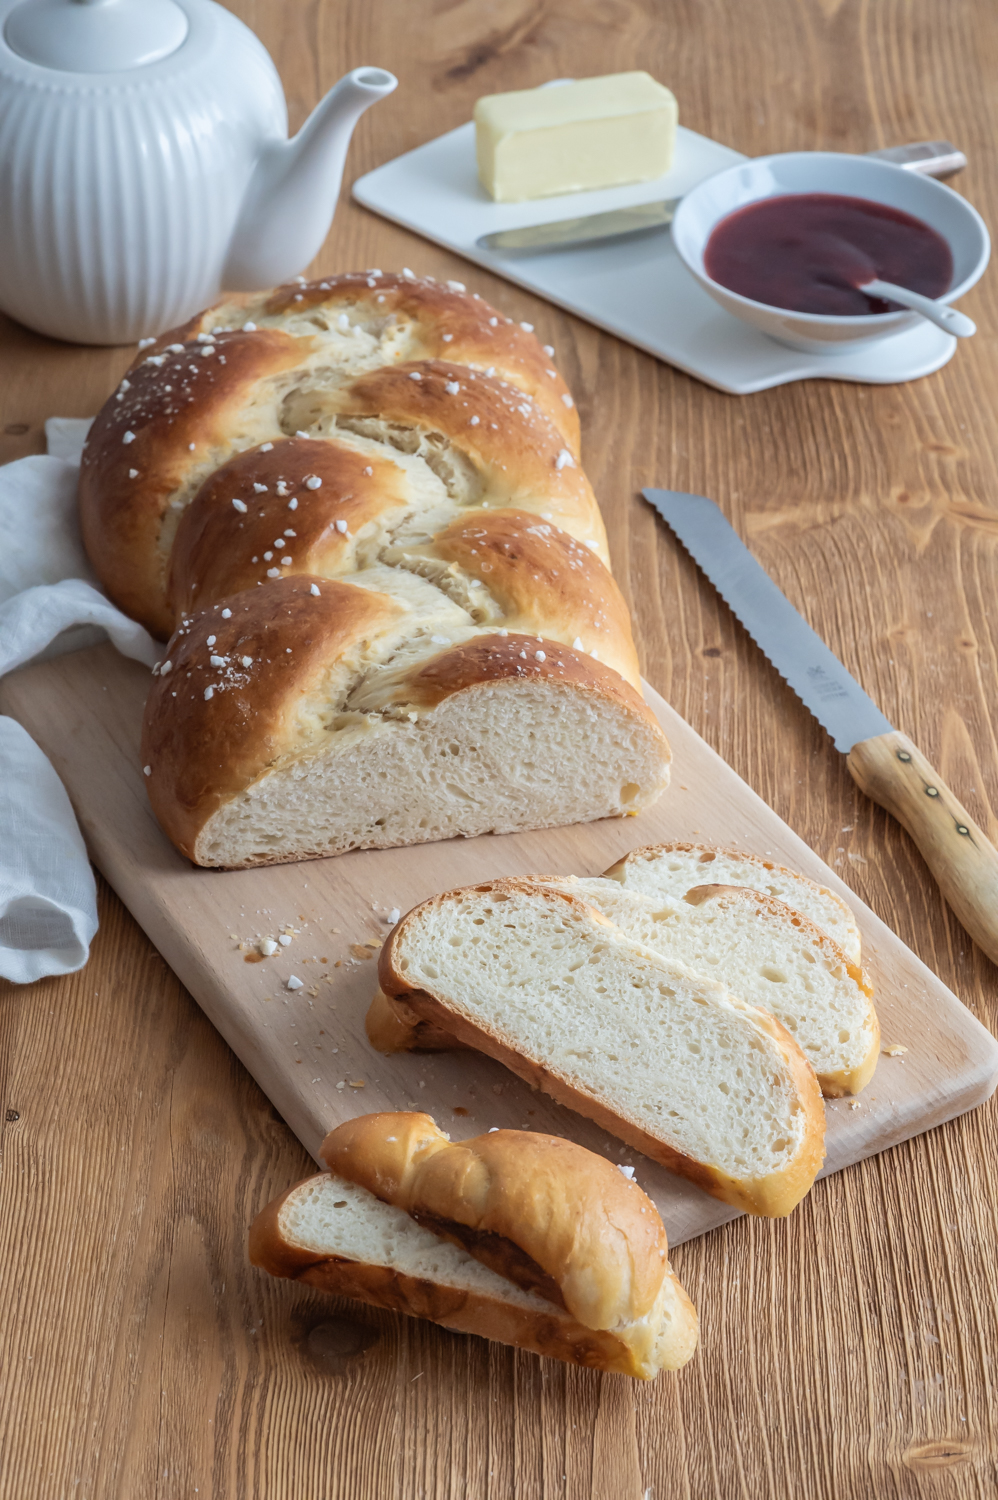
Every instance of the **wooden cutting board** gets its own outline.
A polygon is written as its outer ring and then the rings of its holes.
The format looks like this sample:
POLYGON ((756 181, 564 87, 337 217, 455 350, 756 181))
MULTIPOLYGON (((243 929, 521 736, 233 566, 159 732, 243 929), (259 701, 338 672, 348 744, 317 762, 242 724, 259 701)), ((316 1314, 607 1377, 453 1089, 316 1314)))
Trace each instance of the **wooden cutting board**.
POLYGON ((148 806, 139 759, 140 725, 149 672, 103 645, 27 668, 2 682, 0 707, 22 723, 55 765, 73 801, 94 862, 313 1157, 326 1130, 346 1118, 380 1109, 421 1108, 457 1139, 499 1126, 555 1132, 628 1165, 659 1206, 671 1243, 680 1243, 735 1216, 736 1211, 708 1197, 527 1086, 492 1060, 467 1053, 381 1057, 367 1043, 363 1019, 377 980, 374 954, 388 931, 387 915, 444 889, 499 875, 536 872, 595 875, 637 845, 682 838, 737 845, 797 869, 846 896, 857 915, 885 1042, 908 1048, 902 1057, 881 1056, 874 1079, 858 1101, 829 1101, 826 1172, 833 1172, 959 1115, 987 1099, 998 1081, 998 1044, 960 1002, 656 693, 645 691, 674 748, 673 784, 654 808, 636 817, 525 834, 452 841, 242 872, 196 870, 165 840, 148 806), (256 961, 255 941, 284 931, 292 939, 274 957, 256 961), (292 974, 304 982, 298 990, 286 988, 292 974))

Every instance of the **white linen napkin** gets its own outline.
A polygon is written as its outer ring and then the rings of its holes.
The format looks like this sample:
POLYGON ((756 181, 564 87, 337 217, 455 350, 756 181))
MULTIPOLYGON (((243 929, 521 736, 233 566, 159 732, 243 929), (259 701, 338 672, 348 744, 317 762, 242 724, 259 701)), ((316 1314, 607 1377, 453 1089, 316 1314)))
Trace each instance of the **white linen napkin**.
MULTIPOLYGON (((147 631, 119 611, 99 591, 82 546, 76 508, 79 457, 89 421, 53 418, 46 426, 49 453, 0 466, 0 675, 37 658, 88 645, 108 635, 120 651, 152 666, 159 653, 147 631)), ((85 964, 97 925, 95 885, 83 841, 65 789, 44 754, 15 720, 0 718, 0 977, 26 984, 46 976, 74 972, 85 964)))

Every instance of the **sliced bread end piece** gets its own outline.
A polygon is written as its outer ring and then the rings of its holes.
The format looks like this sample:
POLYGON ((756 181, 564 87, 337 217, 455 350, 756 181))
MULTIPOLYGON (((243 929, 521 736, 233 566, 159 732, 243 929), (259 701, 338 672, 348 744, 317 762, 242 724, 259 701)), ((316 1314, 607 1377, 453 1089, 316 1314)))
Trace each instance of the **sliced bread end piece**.
POLYGON ((476 1260, 467 1251, 424 1228, 401 1209, 381 1201, 366 1189, 327 1172, 300 1182, 269 1204, 258 1216, 250 1231, 250 1262, 273 1275, 293 1279, 330 1293, 435 1322, 456 1332, 474 1334, 577 1365, 651 1379, 662 1369, 679 1369, 692 1356, 697 1344, 697 1315, 674 1277, 669 1284, 679 1292, 661 1312, 661 1330, 651 1359, 637 1361, 633 1348, 614 1332, 590 1329, 535 1293, 525 1291, 476 1260))
POLYGON ((640 1186, 606 1158, 560 1136, 502 1128, 453 1143, 426 1113, 408 1111, 375 1113, 343 1122, 326 1136, 319 1153, 330 1171, 357 1184, 464 1250, 505 1279, 556 1304, 589 1329, 613 1332, 630 1347, 637 1366, 659 1363, 675 1325, 695 1316, 670 1267, 666 1234, 659 1213, 640 1186))

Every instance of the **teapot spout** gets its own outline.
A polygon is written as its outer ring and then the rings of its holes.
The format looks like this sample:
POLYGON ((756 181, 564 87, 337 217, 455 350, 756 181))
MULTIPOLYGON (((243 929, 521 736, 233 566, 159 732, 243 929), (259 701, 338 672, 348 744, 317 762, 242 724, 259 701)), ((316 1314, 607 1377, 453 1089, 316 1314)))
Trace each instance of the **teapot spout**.
POLYGON ((326 95, 293 139, 265 145, 250 180, 230 244, 222 284, 230 290, 255 290, 279 284, 299 273, 317 253, 328 231, 336 207, 348 146, 357 120, 368 107, 396 89, 397 78, 383 69, 362 66, 345 75, 326 95))

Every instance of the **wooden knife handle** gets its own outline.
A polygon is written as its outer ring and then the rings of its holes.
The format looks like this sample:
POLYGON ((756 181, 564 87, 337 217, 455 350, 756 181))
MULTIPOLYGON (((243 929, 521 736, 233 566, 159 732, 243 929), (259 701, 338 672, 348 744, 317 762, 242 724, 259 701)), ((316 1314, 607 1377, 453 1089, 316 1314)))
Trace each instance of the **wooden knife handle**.
POLYGON ((998 963, 998 851, 911 740, 897 730, 857 743, 846 759, 851 776, 864 793, 895 817, 915 841, 948 904, 971 937, 993 962, 998 963))

